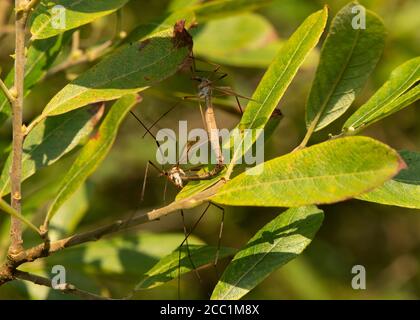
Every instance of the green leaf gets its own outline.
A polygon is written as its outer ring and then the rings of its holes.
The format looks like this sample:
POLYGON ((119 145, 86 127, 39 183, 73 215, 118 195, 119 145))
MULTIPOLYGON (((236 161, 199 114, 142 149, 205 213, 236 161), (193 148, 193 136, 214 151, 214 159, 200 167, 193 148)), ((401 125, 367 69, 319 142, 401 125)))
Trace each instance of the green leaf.
MULTIPOLYGON (((191 181, 177 194, 176 199, 177 201, 191 197, 205 190, 215 184, 220 180, 219 175, 209 180, 200 181, 200 180, 195 181, 191 181)), ((264 130, 264 143, 267 143, 270 139, 281 121, 282 117, 281 113, 274 113, 268 121, 266 126, 264 130)))
POLYGON ((194 39, 194 51, 195 55, 202 56, 212 61, 222 64, 243 67, 265 67, 269 65, 280 49, 281 43, 278 39, 275 30, 268 20, 262 16, 257 14, 249 13, 208 22, 203 29, 194 39), (219 37, 222 32, 224 37, 219 37))
POLYGON ((270 3, 273 0, 234 0, 219 0, 206 3, 199 3, 200 1, 181 0, 174 2, 166 13, 154 21, 144 24, 138 26, 124 39, 123 43, 127 43, 144 39, 154 35, 159 32, 170 29, 176 21, 182 20, 186 20, 186 28, 188 29, 197 22, 201 23, 213 19, 228 16, 237 13, 241 13, 257 9, 270 3))
POLYGON ((54 217, 49 226, 49 236, 51 240, 61 239, 66 236, 70 236, 74 232, 81 221, 87 212, 89 208, 88 189, 84 183, 60 208, 54 217))
MULTIPOLYGON (((325 6, 324 9, 314 13, 308 17, 281 48, 277 56, 264 75, 246 108, 239 125, 239 129, 263 129, 267 123, 292 80, 307 56, 317 43, 325 27, 329 10, 325 6)), ((246 153, 252 144, 248 144, 246 148, 240 148, 236 150, 232 158, 227 174, 230 175, 236 162, 246 153)), ((195 184, 195 190, 203 190, 211 186, 215 182, 211 181, 203 181, 195 184)), ((254 143, 258 137, 254 134, 251 139, 254 143)), ((237 144, 242 144, 245 138, 242 137, 237 144)), ((230 145, 222 147, 229 149, 230 145)))
POLYGON ((36 8, 34 12, 31 16, 31 26, 30 30, 32 35, 32 39, 43 39, 48 38, 89 23, 101 17, 111 14, 125 5, 129 0, 109 0, 105 1, 89 0, 43 0, 36 8), (59 16, 60 12, 58 7, 55 6, 63 6, 63 17, 59 16))
POLYGON ((185 20, 185 26, 188 30, 195 23, 196 19, 193 11, 189 10, 184 10, 180 11, 176 11, 171 13, 167 13, 152 22, 141 24, 134 28, 122 42, 124 44, 131 43, 129 42, 144 40, 155 36, 162 32, 166 31, 167 32, 173 29, 174 24, 178 21, 185 20))
POLYGON ((211 19, 227 17, 232 15, 254 10, 255 10, 268 5, 272 3, 272 0, 215 0, 198 5, 192 8, 196 15, 199 22, 203 22, 211 19))
POLYGON ((117 99, 127 94, 140 92, 174 74, 182 65, 190 53, 191 45, 190 39, 184 32, 176 33, 174 38, 167 32, 158 37, 151 38, 139 43, 133 43, 122 47, 62 89, 49 103, 44 110, 40 118, 60 114, 79 108, 91 103, 117 99))
MULTIPOLYGON (((189 244, 190 258, 188 254, 187 246, 183 246, 162 259, 146 273, 142 281, 136 286, 135 290, 141 290, 153 288, 161 285, 176 278, 180 275, 185 274, 194 270, 194 266, 197 268, 212 263, 215 259, 217 247, 207 246, 193 245, 189 244)), ((221 247, 219 255, 220 258, 226 257, 232 255, 236 252, 236 249, 231 248, 221 247)))
MULTIPOLYGON (((93 129, 102 116, 103 108, 94 107, 94 108, 79 110, 60 116, 47 118, 34 127, 25 139, 23 146, 22 171, 22 181, 28 178, 41 168, 51 165, 79 145, 81 141, 91 134, 93 129)), ((11 154, 10 154, 0 177, 0 195, 7 195, 10 191, 10 182, 11 154)))
POLYGON ((119 127, 122 121, 126 115, 138 101, 138 96, 134 95, 127 95, 118 100, 107 114, 98 131, 83 148, 70 169, 64 178, 57 195, 51 205, 47 215, 47 221, 51 220, 54 215, 63 204, 67 200, 76 192, 88 177, 92 174, 105 158, 114 143, 119 127))
POLYGON ((357 13, 352 13, 353 6, 361 6, 354 1, 341 9, 333 19, 329 32, 322 49, 319 63, 306 107, 306 126, 315 132, 325 127, 341 116, 349 108, 364 85, 380 58, 384 47, 386 34, 384 25, 379 17, 371 11, 366 10, 366 29, 355 29, 352 25, 352 21, 357 13))
MULTIPOLYGON (((26 58, 25 71, 25 81, 24 85, 25 95, 29 94, 31 88, 39 81, 43 78, 49 68, 55 61, 63 46, 68 42, 71 37, 71 33, 67 32, 59 36, 43 40, 37 40, 32 42, 28 49, 26 58)), ((11 112, 10 104, 2 91, 0 89, 0 124, 10 116, 11 112)), ((5 80, 5 84, 9 88, 13 86, 14 78, 14 69, 12 69, 7 76, 5 80)))
POLYGON ((405 165, 397 152, 384 144, 367 137, 348 137, 340 139, 334 139, 263 163, 237 176, 225 184, 211 200, 221 204, 239 206, 269 206, 296 207, 314 204, 332 203, 349 199, 381 185, 399 172, 405 165))
MULTIPOLYGON (((102 239, 101 241, 88 243, 81 246, 69 248, 47 258, 48 267, 57 264, 62 264, 74 270, 82 271, 90 275, 95 275, 102 274, 106 275, 119 274, 124 275, 125 278, 130 277, 134 281, 138 280, 139 274, 144 273, 160 260, 163 257, 169 254, 178 247, 185 237, 182 233, 166 233, 162 234, 147 232, 142 232, 138 235, 122 236, 113 237, 109 239, 102 239)), ((199 244, 204 244, 201 240, 191 235, 188 243, 199 244)))
POLYGON ((222 275, 212 294, 211 299, 216 300, 236 300, 241 298, 263 281, 266 277, 283 265, 295 258, 310 244, 321 225, 324 217, 323 211, 313 206, 308 207, 291 208, 278 216, 258 231, 249 241, 244 248, 237 253, 222 275))
POLYGON ((402 207, 420 209, 420 152, 405 151, 401 151, 400 154, 408 166, 405 170, 403 170, 393 179, 387 182, 382 186, 368 193, 358 196, 357 199, 388 205, 398 206, 402 207))
POLYGON ((310 51, 317 44, 326 24, 328 13, 327 6, 325 8, 309 16, 281 48, 277 56, 268 69, 260 82, 249 103, 242 117, 239 127, 249 129, 259 129, 264 127, 298 70, 310 51))
MULTIPOLYGON (((325 27, 328 15, 328 10, 326 6, 324 9, 314 13, 307 18, 281 48, 277 56, 264 75, 246 108, 239 125, 239 129, 249 129, 254 130, 259 129, 263 129, 277 106, 300 67, 309 53, 316 45, 325 27)), ((245 148, 241 148, 235 152, 228 170, 229 175, 236 161, 242 157, 248 150, 252 144, 248 144, 245 148)), ((258 135, 253 135, 252 142, 256 141, 258 135)), ((241 138, 242 143, 245 138, 241 138)))
POLYGON ((177 201, 180 200, 193 196, 205 190, 210 187, 216 183, 220 180, 220 176, 217 176, 209 180, 203 180, 191 181, 185 186, 183 188, 177 195, 176 198, 177 201))
POLYGON ((183 9, 184 9, 187 7, 191 7, 191 6, 200 4, 201 0, 171 0, 169 4, 167 10, 169 12, 177 11, 183 9))
POLYGON ((343 127, 343 132, 348 133, 355 133, 389 115, 402 109, 418 99, 419 99, 419 84, 415 85, 420 79, 420 57, 416 57, 402 64, 393 71, 388 81, 363 105, 346 121, 343 127))

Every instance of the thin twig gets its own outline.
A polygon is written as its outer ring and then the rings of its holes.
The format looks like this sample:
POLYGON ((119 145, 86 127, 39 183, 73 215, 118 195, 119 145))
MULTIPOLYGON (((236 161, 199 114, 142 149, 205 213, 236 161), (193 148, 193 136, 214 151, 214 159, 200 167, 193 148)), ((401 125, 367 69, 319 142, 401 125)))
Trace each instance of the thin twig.
POLYGON ((6 202, 2 199, 0 199, 0 210, 1 210, 13 217, 19 220, 24 223, 30 228, 34 231, 39 234, 41 234, 41 232, 38 228, 22 215, 14 209, 6 202))
POLYGON ((51 280, 47 278, 25 272, 18 270, 13 271, 13 276, 19 279, 31 282, 35 284, 48 287, 58 291, 64 294, 70 294, 75 295, 83 299, 92 300, 113 300, 113 299, 94 294, 80 289, 73 285, 68 283, 63 284, 53 287, 51 280))
POLYGON ((0 86, 1 90, 2 90, 9 101, 11 105, 12 105, 15 99, 15 98, 5 84, 1 78, 0 81, 0 86))
POLYGON ((33 9, 39 4, 41 0, 32 0, 26 5, 25 10, 25 11, 29 12, 33 9))
POLYGON ((68 58, 64 61, 56 66, 50 69, 47 73, 45 77, 47 78, 58 73, 67 69, 84 63, 91 62, 96 60, 108 52, 108 48, 112 46, 112 41, 107 41, 102 44, 91 50, 87 51, 84 53, 80 53, 76 56, 70 54, 68 58))
MULTIPOLYGON (((14 89, 16 93, 16 97, 13 101, 12 108, 13 138, 11 178, 11 207, 20 214, 21 212, 21 194, 22 160, 23 132, 22 126, 23 110, 24 86, 25 50, 25 32, 28 13, 24 8, 26 1, 22 0, 15 0, 15 66, 14 89)), ((21 220, 13 216, 11 219, 9 256, 12 257, 17 255, 24 250, 23 247, 21 220)))
POLYGON ((187 209, 195 207, 206 201, 217 192, 218 189, 223 186, 225 182, 224 180, 220 180, 211 187, 197 195, 174 202, 164 207, 149 212, 145 214, 141 214, 135 215, 124 220, 120 220, 105 226, 89 231, 71 236, 67 238, 51 242, 47 248, 45 248, 45 244, 41 244, 25 251, 20 260, 14 261, 14 268, 24 263, 33 261, 39 258, 45 257, 67 248, 82 244, 87 242, 96 241, 107 235, 118 232, 123 231, 136 226, 142 224, 157 220, 171 213, 176 212, 182 209, 187 209))
POLYGON ((80 52, 80 30, 76 30, 72 35, 72 44, 71 51, 70 55, 73 56, 80 52))
POLYGON ((296 151, 303 149, 306 147, 311 137, 315 131, 318 121, 319 116, 317 116, 317 117, 311 124, 307 130, 305 136, 299 146, 293 150, 293 152, 296 151))

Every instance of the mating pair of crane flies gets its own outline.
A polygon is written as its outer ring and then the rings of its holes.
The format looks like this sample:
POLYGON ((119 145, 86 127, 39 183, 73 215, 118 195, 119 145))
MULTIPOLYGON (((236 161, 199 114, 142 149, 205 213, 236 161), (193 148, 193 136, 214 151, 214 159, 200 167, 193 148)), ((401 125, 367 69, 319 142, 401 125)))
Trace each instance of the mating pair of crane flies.
MULTIPOLYGON (((204 172, 194 172, 192 175, 190 172, 199 170, 200 167, 190 168, 187 173, 180 167, 179 162, 174 166, 168 170, 161 169, 150 160, 146 164, 144 181, 142 186, 141 201, 143 201, 146 188, 146 182, 150 165, 156 169, 161 175, 166 177, 164 195, 166 194, 167 182, 169 181, 178 188, 183 188, 184 184, 189 181, 205 180, 213 178, 223 170, 224 166, 224 160, 219 139, 218 129, 212 99, 217 91, 218 96, 231 96, 235 97, 240 115, 243 111, 239 98, 251 99, 235 93, 230 87, 222 86, 216 86, 216 83, 226 77, 229 74, 220 72, 220 66, 204 61, 216 67, 211 71, 205 71, 197 70, 195 62, 196 58, 192 55, 192 65, 191 70, 193 75, 191 79, 198 82, 198 95, 185 96, 182 101, 177 103, 164 113, 148 127, 143 122, 134 112, 130 112, 145 130, 144 137, 148 134, 153 137, 160 151, 160 145, 154 134, 151 131, 163 118, 177 107, 183 101, 188 100, 197 100, 199 105, 200 111, 204 126, 208 135, 208 140, 216 157, 217 163, 211 170, 204 172), (210 77, 204 77, 195 75, 203 72, 211 72, 210 77), (206 109, 203 111, 202 101, 206 109), (213 78, 219 75, 215 81, 213 78)), ((188 239, 207 212, 212 204, 222 212, 222 216, 219 231, 217 249, 213 266, 216 267, 218 262, 224 222, 224 209, 210 201, 189 232, 185 224, 185 218, 182 209, 181 214, 185 238, 179 246, 179 261, 181 260, 181 248, 185 243, 187 248, 187 257, 197 277, 201 282, 201 278, 192 260, 188 244, 188 239)), ((178 282, 180 281, 180 270, 181 264, 179 262, 178 267, 178 282)), ((187 161, 191 146, 186 148, 187 161)), ((180 290, 180 282, 177 289, 180 290)))

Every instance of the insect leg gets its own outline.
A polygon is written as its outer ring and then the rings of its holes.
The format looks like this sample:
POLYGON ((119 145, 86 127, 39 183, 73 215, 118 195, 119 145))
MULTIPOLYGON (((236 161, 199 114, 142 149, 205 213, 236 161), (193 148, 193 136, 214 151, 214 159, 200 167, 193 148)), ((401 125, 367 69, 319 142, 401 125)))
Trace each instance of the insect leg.
POLYGON ((221 241, 223 232, 224 222, 225 211, 224 208, 212 202, 210 202, 211 204, 220 210, 221 210, 222 215, 221 220, 219 232, 218 239, 217 249, 215 258, 214 262, 214 266, 216 269, 218 261, 220 253, 221 241))
MULTIPOLYGON (((197 269, 196 268, 194 263, 192 259, 187 238, 186 237, 185 243, 187 250, 187 255, 190 263, 193 268, 196 275, 199 281, 202 282, 202 280, 197 269)), ((183 210, 181 210, 182 223, 183 223, 184 236, 187 237, 188 231, 187 233, 187 228, 185 222, 185 218, 183 210)), ((180 264, 180 261, 179 262, 180 264)))
POLYGON ((145 171, 143 183, 141 195, 141 197, 140 201, 143 202, 144 200, 145 191, 147 178, 148 174, 149 166, 149 162, 147 162, 145 169, 145 171))

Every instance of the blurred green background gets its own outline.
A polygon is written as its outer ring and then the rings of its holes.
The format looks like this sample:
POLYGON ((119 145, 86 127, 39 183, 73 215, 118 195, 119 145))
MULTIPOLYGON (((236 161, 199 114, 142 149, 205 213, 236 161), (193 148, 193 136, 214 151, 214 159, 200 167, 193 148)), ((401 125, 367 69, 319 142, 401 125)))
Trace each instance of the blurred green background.
MULTIPOLYGON (((303 254, 271 275, 245 298, 250 299, 367 299, 392 298, 420 299, 420 215, 419 211, 352 200, 342 203, 322 207, 326 214, 324 222, 314 241, 303 254), (357 290, 351 288, 351 268, 357 264, 365 266, 367 273, 367 290, 357 290)), ((55 223, 55 236, 88 229, 137 212, 143 212, 164 205, 164 181, 154 170, 149 174, 144 203, 139 203, 146 161, 155 159, 156 146, 150 137, 142 138, 144 131, 132 117, 128 117, 122 125, 118 138, 109 156, 80 192, 60 212, 55 223)), ((142 274, 164 254, 174 249, 182 240, 182 221, 179 214, 174 214, 159 221, 142 226, 125 234, 91 245, 75 248, 27 266, 27 270, 47 276, 53 264, 64 264, 69 281, 84 289, 116 297, 124 297, 141 278, 142 274)), ((258 16, 252 15, 252 19, 263 17, 262 29, 265 33, 246 45, 251 47, 259 41, 258 55, 238 56, 247 59, 234 62, 234 55, 223 56, 223 50, 227 50, 231 33, 240 35, 246 25, 235 25, 235 29, 219 32, 213 42, 205 38, 224 20, 217 20, 194 30, 198 55, 219 55, 224 71, 230 75, 223 81, 242 95, 250 96, 258 83, 272 55, 306 17, 328 3, 331 17, 348 1, 275 0, 271 5, 257 11, 258 16)), ((359 2, 381 16, 389 33, 383 56, 361 95, 342 119, 315 135, 312 143, 326 139, 329 133, 338 133, 344 120, 385 82, 392 69, 420 53, 420 2, 413 0, 373 0, 359 2)), ((285 117, 266 146, 266 160, 289 152, 299 143, 305 133, 304 118, 304 107, 317 64, 318 53, 314 52, 308 59, 279 105, 285 117)), ((398 150, 406 149, 420 152, 420 119, 418 108, 412 106, 370 127, 364 133, 386 143, 398 150)), ((187 69, 142 95, 145 100, 134 109, 140 117, 150 124, 185 94, 194 94, 196 87, 187 69)), ((74 151, 62 161, 41 171, 24 184, 24 214, 33 214, 35 219, 42 217, 55 189, 76 155, 74 151)), ((283 210, 278 208, 226 208, 225 227, 222 241, 223 245, 239 248, 261 227, 283 210)), ((47 103, 51 97, 67 83, 68 79, 84 70, 89 66, 79 66, 41 82, 26 99, 25 119, 28 123, 47 103)), ((130 1, 122 13, 123 29, 128 32, 139 24, 154 21, 168 10, 169 0, 145 1, 130 1)), ((183 277, 181 283, 181 298, 204 299, 209 297, 218 277, 213 268, 201 269, 202 283, 192 274, 183 277)), ((82 28, 82 47, 88 47, 110 38, 114 35, 115 16, 109 16, 82 28)), ((50 292, 43 288, 14 282, 0 288, 0 298, 24 299, 29 298, 72 298, 50 292)), ((159 123, 157 127, 177 129, 178 120, 188 120, 190 128, 202 126, 197 104, 185 102, 159 123)), ((216 246, 220 219, 219 211, 212 208, 194 232, 195 237, 216 246)), ((177 299, 177 280, 160 287, 135 294, 137 299, 177 299)), ((240 119, 234 112, 234 100, 220 100, 221 107, 216 110, 219 127, 232 128, 240 119)), ((10 70, 13 38, 7 36, 1 43, 0 64, 5 71, 10 70)), ((0 128, 0 162, 4 159, 10 140, 10 122, 0 128)), ((8 220, 0 216, 0 252, 3 257, 7 243, 8 220)), ((187 226, 191 226, 204 208, 200 207, 186 213, 187 226)), ((177 191, 169 185, 165 201, 172 200, 177 191)), ((220 275, 227 261, 221 261, 217 271, 220 275)), ((25 239, 28 245, 34 240, 28 232, 25 239)), ((200 67, 211 69, 209 65, 201 64, 200 67)))

